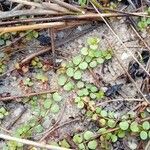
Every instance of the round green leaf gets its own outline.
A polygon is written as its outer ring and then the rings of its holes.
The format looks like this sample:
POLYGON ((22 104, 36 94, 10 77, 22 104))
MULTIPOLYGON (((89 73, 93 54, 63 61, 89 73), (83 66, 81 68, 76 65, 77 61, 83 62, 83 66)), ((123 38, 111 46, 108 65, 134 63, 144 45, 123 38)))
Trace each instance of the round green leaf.
POLYGON ((51 99, 46 99, 44 102, 44 108, 49 109, 51 107, 52 103, 51 99))
POLYGON ((107 60, 111 59, 112 55, 109 53, 108 53, 105 58, 107 60))
POLYGON ((80 70, 78 70, 74 73, 74 77, 73 75, 74 79, 78 80, 81 79, 82 75, 82 74, 80 70))
POLYGON ((99 120, 100 127, 101 126, 105 126, 106 124, 106 120, 102 118, 102 119, 99 120))
POLYGON ((94 92, 93 93, 98 91, 98 88, 95 86, 91 86, 90 90, 92 91, 90 92, 94 92))
POLYGON ((102 110, 100 114, 102 117, 107 117, 107 111, 103 110, 102 110))
POLYGON ((83 47, 81 50, 81 54, 84 55, 88 55, 88 48, 87 47, 83 47))
POLYGON ((58 83, 61 87, 62 86, 66 83, 67 79, 68 78, 64 75, 60 75, 58 78, 58 83))
POLYGON ((110 128, 114 128, 116 125, 115 121, 113 119, 109 119, 107 123, 107 124, 110 128))
POLYGON ((78 148, 81 150, 85 150, 85 145, 82 143, 78 145, 78 148))
POLYGON ((97 62, 100 64, 103 64, 104 63, 104 59, 102 58, 97 58, 97 62))
POLYGON ((143 122, 142 126, 144 130, 149 130, 150 128, 150 123, 148 121, 144 121, 146 122, 143 122))
POLYGON ((64 85, 64 90, 69 91, 70 91, 74 88, 74 84, 72 82, 68 82, 68 83, 64 85))
POLYGON ((111 137, 112 142, 115 143, 117 141, 118 137, 117 136, 112 134, 111 137))
POLYGON ((119 127, 123 130, 127 130, 129 127, 129 123, 126 121, 121 122, 119 123, 119 127))
POLYGON ((84 103, 85 102, 79 101, 77 105, 77 107, 81 109, 84 108, 84 103))
POLYGON ((54 113, 58 113, 60 109, 59 110, 59 105, 55 103, 53 104, 52 104, 51 108, 51 112, 54 113))
POLYGON ((119 130, 118 135, 119 138, 124 138, 125 136, 125 131, 121 130, 119 130))
POLYGON ((98 144, 96 140, 91 140, 93 141, 88 142, 88 148, 94 150, 96 149, 98 144))
POLYGON ((1 39, 0 40, 0 46, 4 45, 5 44, 5 40, 1 39))
POLYGON ((4 114, 0 113, 0 119, 3 119, 4 118, 4 114))
POLYGON ((79 64, 79 68, 82 70, 83 70, 87 69, 88 65, 87 62, 83 62, 79 64))
POLYGON ((98 50, 94 51, 94 53, 95 57, 99 58, 100 56, 101 58, 102 54, 100 50, 98 50))
POLYGON ((73 77, 74 73, 74 69, 73 68, 69 68, 66 70, 66 74, 70 77, 73 77))
POLYGON ((86 56, 85 59, 86 62, 89 63, 92 61, 92 57, 88 56, 86 56))
POLYGON ((98 48, 98 45, 96 44, 94 45, 90 45, 90 49, 95 50, 99 49, 98 48))
POLYGON ((73 141, 77 144, 78 144, 82 143, 83 139, 82 135, 78 134, 77 134, 73 136, 73 141))
POLYGON ((95 61, 91 61, 93 62, 89 62, 91 63, 89 64, 91 68, 95 68, 97 66, 97 62, 95 61))
POLYGON ((140 137, 142 140, 146 140, 148 137, 148 135, 146 131, 141 131, 140 133, 140 137))
POLYGON ((77 91, 77 95, 81 97, 81 96, 85 95, 84 94, 82 89, 77 91))
POLYGON ((96 99, 96 97, 97 97, 95 93, 90 93, 91 100, 92 99, 96 99))
POLYGON ((79 65, 80 61, 81 63, 82 57, 79 55, 72 58, 74 59, 72 60, 73 62, 76 66, 79 65))
POLYGON ((84 82, 80 81, 77 82, 77 87, 80 89, 84 87, 84 82))
POLYGON ((134 121, 134 122, 131 123, 130 128, 132 132, 139 132, 139 130, 138 123, 134 121))
POLYGON ((94 135, 95 134, 91 131, 86 131, 83 136, 85 140, 87 140, 91 139, 94 135))
POLYGON ((54 101, 58 102, 62 100, 62 97, 58 94, 60 93, 55 92, 52 96, 54 101))
POLYGON ((83 95, 85 96, 89 95, 89 93, 88 89, 84 88, 83 90, 82 88, 83 95))
POLYGON ((76 97, 75 100, 76 104, 77 103, 81 101, 81 98, 80 97, 76 97))

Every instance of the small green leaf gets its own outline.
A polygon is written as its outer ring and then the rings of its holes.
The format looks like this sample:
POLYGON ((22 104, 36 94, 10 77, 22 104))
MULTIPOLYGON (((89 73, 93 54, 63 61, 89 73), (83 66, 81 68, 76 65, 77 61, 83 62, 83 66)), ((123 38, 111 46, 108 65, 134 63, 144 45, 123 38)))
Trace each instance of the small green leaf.
POLYGON ((52 103, 51 99, 46 99, 44 102, 44 108, 49 109, 51 107, 52 103))
POLYGON ((87 62, 83 62, 79 64, 79 68, 82 70, 83 70, 87 69, 88 65, 87 62))
POLYGON ((95 68, 97 66, 97 62, 95 61, 91 61, 93 62, 89 62, 91 63, 89 64, 91 68, 95 68))
POLYGON ((150 128, 150 123, 148 121, 144 121, 146 122, 143 122, 142 126, 144 130, 149 130, 150 128))
POLYGON ((135 122, 132 122, 130 126, 130 130, 133 132, 139 132, 139 130, 138 123, 134 121, 135 122))
POLYGON ((84 88, 83 90, 82 88, 83 95, 85 96, 89 95, 89 93, 88 89, 84 88))
POLYGON ((75 100, 76 104, 77 103, 81 101, 81 98, 80 97, 76 97, 75 100))
POLYGON ((126 121, 121 122, 119 123, 119 127, 123 130, 127 130, 129 127, 129 123, 126 121))
POLYGON ((88 55, 88 48, 87 47, 83 47, 81 50, 81 54, 84 55, 88 55))
POLYGON ((69 82, 64 86, 64 90, 69 91, 70 91, 74 89, 74 85, 73 82, 69 82))
POLYGON ((111 59, 112 57, 113 56, 109 53, 108 53, 105 58, 107 60, 111 59))
POLYGON ((99 120, 99 123, 101 127, 106 125, 106 120, 102 118, 102 119, 99 120))
POLYGON ((119 138, 124 138, 125 136, 125 131, 121 130, 119 130, 118 135, 119 138))
POLYGON ((4 117, 4 116, 1 112, 0 114, 0 119, 3 119, 4 117))
POLYGON ((94 135, 95 134, 91 131, 86 131, 83 136, 85 140, 87 140, 91 139, 94 135))
POLYGON ((116 122, 112 119, 109 119, 107 123, 107 124, 110 128, 114 128, 116 126, 116 122))
POLYGON ((60 142, 61 147, 70 148, 70 146, 66 139, 64 139, 61 141, 60 142))
POLYGON ((74 79, 78 80, 81 79, 82 75, 82 74, 80 70, 78 70, 74 73, 74 77, 73 75, 74 79))
POLYGON ((141 131, 140 133, 140 137, 142 140, 146 140, 148 137, 148 135, 146 131, 141 131))
POLYGON ((95 50, 99 49, 98 48, 98 45, 96 44, 92 45, 90 45, 90 49, 95 50))
POLYGON ((112 142, 115 143, 117 141, 118 137, 117 136, 112 134, 111 137, 112 142))
POLYGON ((104 63, 104 59, 102 58, 98 58, 96 59, 98 63, 99 64, 103 64, 104 63))
POLYGON ((77 144, 78 144, 82 143, 83 139, 82 135, 78 134, 77 134, 73 136, 73 141, 77 144))
POLYGON ((98 88, 95 86, 91 86, 90 90, 92 91, 90 92, 94 92, 93 93, 98 91, 98 88))
POLYGON ((95 93, 90 93, 91 100, 92 99, 96 99, 96 97, 97 97, 95 93))
POLYGON ((41 133, 43 130, 43 125, 42 127, 40 124, 38 125, 33 129, 38 133, 41 133))
POLYGON ((84 87, 84 82, 80 81, 77 82, 77 87, 80 89, 84 87))
POLYGON ((76 66, 79 65, 80 61, 81 63, 82 57, 79 55, 72 58, 74 59, 72 60, 73 62, 76 66))
POLYGON ((96 140, 91 140, 93 141, 88 142, 88 148, 92 150, 95 150, 96 149, 98 144, 96 140))
POLYGON ((88 56, 86 56, 85 59, 86 62, 89 63, 92 61, 92 57, 88 56))
POLYGON ((58 83, 61 87, 62 86, 66 83, 67 79, 68 78, 64 75, 60 75, 58 78, 58 83))
POLYGON ((66 74, 70 77, 73 77, 74 73, 74 69, 73 68, 69 68, 66 70, 66 74))
POLYGON ((85 150, 86 149, 84 144, 82 143, 78 145, 78 148, 81 150, 85 150))
POLYGON ((103 110, 102 110, 100 114, 102 117, 107 117, 107 111, 103 110))
POLYGON ((81 109, 84 108, 84 103, 85 102, 79 101, 77 105, 77 107, 81 109))
POLYGON ((59 102, 63 99, 62 98, 59 93, 55 92, 55 94, 54 92, 52 96, 54 101, 59 102))
POLYGON ((55 103, 56 104, 52 104, 51 108, 51 112, 54 113, 58 113, 60 109, 59 110, 59 105, 55 103))

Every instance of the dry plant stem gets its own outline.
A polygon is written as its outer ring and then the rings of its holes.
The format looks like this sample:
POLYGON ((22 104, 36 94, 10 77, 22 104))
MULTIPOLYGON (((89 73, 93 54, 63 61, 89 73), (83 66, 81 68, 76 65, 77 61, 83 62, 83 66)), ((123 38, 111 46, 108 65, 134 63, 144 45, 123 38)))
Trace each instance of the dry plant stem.
POLYGON ((43 23, 39 24, 27 25, 22 26, 8 27, 7 28, 5 27, 0 28, 0 32, 4 34, 5 33, 13 32, 22 31, 31 30, 38 29, 51 28, 53 28, 51 27, 56 28, 66 25, 66 23, 64 22, 55 22, 53 23, 45 23, 41 24, 43 23))
POLYGON ((23 16, 39 15, 58 15, 59 13, 55 11, 49 10, 36 9, 33 9, 29 10, 22 10, 10 11, 0 12, 0 19, 5 19, 14 17, 23 16))
POLYGON ((113 99, 99 103, 95 106, 100 106, 108 103, 121 101, 125 101, 132 102, 137 101, 142 102, 144 100, 140 99, 135 99, 131 98, 133 99, 113 99))
POLYGON ((49 149, 52 150, 70 150, 72 149, 63 148, 56 146, 45 144, 40 143, 25 139, 18 138, 4 134, 0 134, 0 138, 4 139, 5 140, 15 141, 21 143, 29 145, 36 147, 49 149))
MULTIPOLYGON (((74 20, 101 20, 101 18, 99 14, 93 13, 86 13, 88 14, 80 15, 65 15, 56 17, 40 18, 36 18, 20 19, 12 21, 0 22, 0 25, 6 25, 22 23, 39 22, 44 22, 42 21, 49 22, 57 21, 74 20)), ((32 10, 22 10, 14 11, 13 13, 7 12, 0 12, 0 19, 4 19, 14 17, 25 15, 29 16, 32 15, 50 15, 52 14, 51 11, 43 10, 43 11, 39 9, 36 9, 32 10)), ((147 13, 131 13, 130 15, 115 13, 102 13, 101 15, 106 18, 113 17, 118 17, 135 16, 143 16, 144 14, 146 15, 147 13)), ((54 15, 60 15, 58 14, 54 13, 54 15)), ((61 15, 63 14, 59 14, 61 15)))
POLYGON ((79 117, 78 119, 77 117, 76 119, 65 122, 60 125, 57 126, 50 130, 46 135, 42 137, 40 141, 42 141, 48 137, 48 135, 49 137, 51 133, 60 128, 66 125, 68 125, 72 123, 80 121, 79 117))
POLYGON ((101 16, 102 20, 103 20, 110 30, 118 40, 125 49, 132 57, 140 66, 147 74, 150 78, 150 74, 149 73, 137 59, 134 55, 126 46, 122 41, 120 38, 110 26, 106 20, 101 14, 99 11, 92 2, 91 3, 95 9, 97 13, 101 16))
POLYGON ((0 98, 0 101, 2 101, 15 100, 21 98, 23 98, 35 96, 44 94, 53 93, 57 91, 57 90, 58 89, 54 90, 43 91, 35 93, 31 93, 19 96, 15 96, 5 97, 0 98))
POLYGON ((49 0, 52 2, 60 5, 61 6, 66 8, 72 11, 79 12, 84 14, 85 12, 78 8, 72 5, 62 1, 58 0, 49 0))

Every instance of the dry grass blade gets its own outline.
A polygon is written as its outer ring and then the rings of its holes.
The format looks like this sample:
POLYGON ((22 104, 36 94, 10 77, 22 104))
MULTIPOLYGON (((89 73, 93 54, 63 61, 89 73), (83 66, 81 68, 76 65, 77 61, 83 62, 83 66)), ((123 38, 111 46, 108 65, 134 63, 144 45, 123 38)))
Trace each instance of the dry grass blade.
POLYGON ((18 142, 29 145, 41 148, 44 148, 54 150, 69 150, 69 149, 56 146, 45 144, 40 143, 25 139, 18 138, 4 134, 0 134, 0 138, 5 140, 9 140, 18 142))
POLYGON ((5 33, 12 32, 23 31, 30 30, 39 29, 50 28, 54 27, 52 28, 56 28, 66 25, 66 23, 64 22, 56 22, 52 23, 46 23, 36 24, 30 25, 16 26, 12 27, 14 26, 10 27, 4 27, 0 28, 0 33, 4 34, 5 33))
POLYGON ((59 13, 55 11, 49 10, 35 9, 31 9, 33 10, 22 10, 10 11, 0 12, 0 19, 5 19, 13 17, 22 16, 30 16, 33 15, 31 16, 36 15, 58 15, 59 13))

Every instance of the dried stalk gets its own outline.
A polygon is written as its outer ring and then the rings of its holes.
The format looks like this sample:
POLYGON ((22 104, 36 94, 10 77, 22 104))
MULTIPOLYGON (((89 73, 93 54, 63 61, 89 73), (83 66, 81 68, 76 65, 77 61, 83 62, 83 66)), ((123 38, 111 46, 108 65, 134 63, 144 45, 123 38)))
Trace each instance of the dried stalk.
POLYGON ((82 10, 72 5, 62 1, 58 0, 49 0, 52 2, 60 5, 61 6, 66 8, 72 11, 79 12, 83 14, 84 14, 86 13, 82 10))
MULTIPOLYGON (((42 18, 36 18, 20 19, 12 21, 0 22, 0 25, 6 25, 22 23, 39 22, 47 21, 51 22, 53 21, 57 21, 74 20, 102 20, 101 17, 102 16, 103 17, 107 18, 112 17, 118 17, 135 16, 142 16, 147 14, 148 13, 139 12, 137 13, 132 13, 128 14, 120 13, 102 13, 101 15, 94 13, 89 13, 82 15, 70 15, 54 17, 42 18)), ((42 11, 41 9, 35 9, 33 10, 21 10, 10 12, 0 12, 0 19, 5 19, 11 17, 15 17, 25 15, 29 15, 27 16, 34 15, 49 15, 53 14, 58 15, 58 12, 45 10, 42 11)), ((60 15, 62 15, 61 13, 60 15)))
POLYGON ((54 150, 70 150, 72 149, 63 148, 56 146, 46 144, 40 143, 25 139, 18 138, 4 134, 0 134, 0 138, 2 139, 14 141, 25 144, 30 145, 36 147, 49 149, 54 150))
POLYGON ((15 96, 3 97, 0 98, 0 101, 2 101, 15 100, 21 98, 23 98, 35 96, 44 94, 53 93, 57 91, 57 90, 58 89, 54 90, 43 91, 35 93, 31 93, 19 96, 15 96))
POLYGON ((0 28, 0 33, 4 34, 5 33, 12 32, 23 31, 30 30, 39 29, 50 28, 54 27, 52 28, 57 28, 63 26, 67 25, 66 24, 65 22, 55 22, 53 23, 44 23, 38 24, 28 25, 16 26, 12 27, 14 26, 8 27, 4 27, 0 28))
POLYGON ((31 9, 29 10, 22 10, 10 11, 0 12, 0 19, 5 19, 14 17, 23 16, 30 16, 33 15, 31 16, 36 15, 58 15, 59 13, 55 11, 49 10, 35 9, 31 9))

